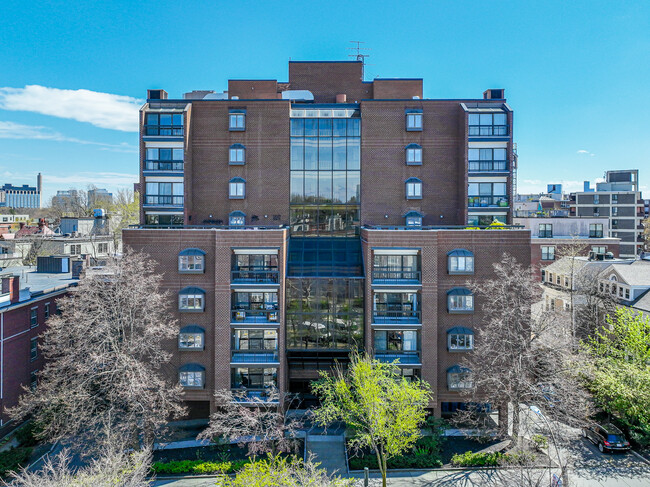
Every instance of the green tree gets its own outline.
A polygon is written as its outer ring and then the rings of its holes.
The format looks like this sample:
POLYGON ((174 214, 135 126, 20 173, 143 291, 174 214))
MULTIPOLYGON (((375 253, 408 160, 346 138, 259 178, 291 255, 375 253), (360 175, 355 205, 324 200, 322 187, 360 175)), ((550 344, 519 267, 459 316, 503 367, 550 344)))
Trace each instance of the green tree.
POLYGON ((594 366, 590 369, 588 376, 588 384, 598 403, 605 411, 618 417, 628 426, 634 439, 643 444, 650 444, 650 366, 650 318, 640 313, 636 314, 630 309, 618 308, 613 315, 607 315, 606 324, 586 345, 593 359, 594 366))
POLYGON ((338 368, 331 377, 321 371, 321 379, 312 385, 313 392, 320 397, 322 406, 314 412, 318 424, 327 425, 337 421, 343 421, 351 431, 351 445, 356 448, 371 448, 376 454, 382 478, 382 486, 386 487, 387 460, 412 448, 417 440, 421 436, 420 427, 426 419, 426 408, 432 398, 429 385, 422 381, 409 382, 401 376, 399 369, 395 364, 383 363, 372 359, 367 355, 361 356, 353 354, 347 371, 338 368))

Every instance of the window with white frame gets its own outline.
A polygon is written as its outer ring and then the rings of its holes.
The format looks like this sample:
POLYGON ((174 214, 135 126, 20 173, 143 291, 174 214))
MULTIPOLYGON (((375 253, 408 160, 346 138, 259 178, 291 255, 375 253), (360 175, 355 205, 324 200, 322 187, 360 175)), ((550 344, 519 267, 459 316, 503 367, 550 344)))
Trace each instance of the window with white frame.
POLYGON ((422 111, 408 111, 406 114, 406 131, 421 131, 423 126, 422 121, 422 111))
POLYGON ((245 130, 245 119, 246 115, 245 112, 233 112, 235 111, 229 113, 229 131, 241 131, 245 130))
POLYGON ((179 310, 187 312, 200 312, 204 311, 205 305, 205 292, 203 289, 195 287, 187 287, 179 292, 179 310))
POLYGON ((406 165, 422 165, 422 147, 417 144, 410 144, 406 146, 406 165))
POLYGON ((472 252, 464 249, 454 249, 448 253, 448 270, 449 274, 474 274, 474 256, 472 252))
POLYGON ((539 228, 538 235, 539 238, 552 238, 553 236, 553 225, 551 224, 539 224, 539 228))
POLYGON ((448 350, 453 351, 464 351, 473 349, 474 341, 474 334, 471 329, 463 327, 455 327, 447 331, 447 340, 448 350))
POLYGON ((196 325, 190 325, 180 329, 179 335, 178 348, 186 350, 204 350, 205 333, 204 329, 196 325))
POLYGON ((447 382, 449 390, 462 390, 471 389, 473 386, 473 381, 471 375, 471 370, 467 368, 462 367, 458 365, 454 365, 447 370, 447 382))
POLYGON ((541 259, 544 260, 555 260, 555 246, 541 246, 541 259))
POLYGON ((205 384, 205 368, 198 364, 187 364, 179 368, 179 381, 182 386, 186 388, 203 388, 205 384))
POLYGON ((605 254, 606 252, 606 246, 592 246, 592 252, 599 254, 605 254))
POLYGON ((592 238, 602 238, 603 236, 603 224, 590 224, 589 227, 589 237, 592 238))
POLYGON ((245 164, 245 146, 238 144, 233 144, 229 150, 229 164, 234 165, 241 165, 245 164))
POLYGON ((406 187, 406 199, 422 199, 422 181, 417 178, 410 178, 405 181, 406 187))
POLYGON ((237 177, 231 179, 229 183, 229 199, 245 199, 245 179, 237 177))
POLYGON ((205 252, 200 249, 194 248, 190 248, 179 252, 178 269, 180 273, 203 273, 205 268, 205 252))
POLYGON ((474 310, 473 294, 469 289, 458 287, 448 291, 448 311, 451 313, 472 313, 474 310))

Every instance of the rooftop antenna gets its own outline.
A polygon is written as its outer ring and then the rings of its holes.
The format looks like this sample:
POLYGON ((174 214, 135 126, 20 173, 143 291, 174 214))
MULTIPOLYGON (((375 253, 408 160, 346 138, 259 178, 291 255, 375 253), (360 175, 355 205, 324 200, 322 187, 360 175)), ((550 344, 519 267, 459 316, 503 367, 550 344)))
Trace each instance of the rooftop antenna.
POLYGON ((353 47, 348 47, 347 49, 357 53, 349 54, 348 57, 353 57, 358 61, 362 61, 362 74, 361 79, 363 82, 364 78, 365 66, 367 65, 365 59, 371 55, 362 53, 362 51, 368 51, 372 48, 365 48, 360 45, 366 43, 362 41, 348 41, 351 43, 357 45, 353 47))

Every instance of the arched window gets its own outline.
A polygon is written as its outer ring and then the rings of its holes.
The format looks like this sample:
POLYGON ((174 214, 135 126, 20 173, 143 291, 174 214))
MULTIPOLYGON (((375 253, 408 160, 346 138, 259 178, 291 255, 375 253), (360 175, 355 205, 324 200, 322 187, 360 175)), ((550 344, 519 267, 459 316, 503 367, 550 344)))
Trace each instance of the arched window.
POLYGON ((178 347, 183 350, 203 350, 205 343, 205 330, 201 327, 197 325, 189 325, 180 329, 178 347))
POLYGON ((203 250, 196 248, 189 248, 179 252, 178 268, 179 272, 191 274, 204 273, 205 267, 205 253, 203 250))
POLYGON ((473 381, 471 377, 471 370, 467 368, 455 365, 447 369, 447 381, 449 390, 462 390, 471 389, 473 386, 473 381))
POLYGON ((179 381, 182 386, 186 388, 203 388, 205 385, 205 367, 195 363, 190 363, 184 365, 179 368, 179 381))
POLYGON ((422 199, 422 181, 417 178, 410 178, 405 181, 406 199, 422 199))
POLYGON ((229 153, 229 164, 234 165, 242 165, 246 163, 245 156, 245 146, 241 144, 234 144, 230 146, 229 153))
POLYGON ((179 291, 179 311, 184 312, 203 312, 205 309, 205 292, 203 289, 196 287, 187 287, 179 291))
POLYGON ((474 347, 474 332, 470 328, 462 327, 453 327, 447 331, 447 340, 448 350, 453 351, 461 351, 472 350, 474 347))
POLYGON ((456 287, 447 292, 448 298, 448 312, 457 314, 466 313, 474 313, 474 307, 473 294, 468 288, 456 287))
POLYGON ((234 177, 229 182, 229 199, 245 199, 245 185, 246 183, 244 179, 239 177, 234 177))
POLYGON ((406 157, 405 161, 407 165, 422 165, 422 147, 418 144, 413 144, 406 145, 405 150, 405 157, 406 157))
POLYGON ((451 274, 462 274, 460 275, 474 274, 474 258, 473 253, 465 249, 454 249, 448 253, 448 273, 451 274))
POLYGON ((234 211, 229 214, 229 225, 232 226, 244 226, 245 224, 245 213, 244 213, 240 211, 234 211))
POLYGON ((406 227, 411 228, 420 228, 422 225, 422 213, 415 211, 409 211, 405 216, 405 221, 406 227))

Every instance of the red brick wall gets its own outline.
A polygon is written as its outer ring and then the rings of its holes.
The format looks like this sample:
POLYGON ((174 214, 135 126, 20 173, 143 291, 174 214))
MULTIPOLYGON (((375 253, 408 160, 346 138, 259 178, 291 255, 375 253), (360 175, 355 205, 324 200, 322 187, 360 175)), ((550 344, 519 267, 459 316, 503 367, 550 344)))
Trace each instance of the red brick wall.
MULTIPOLYGON (((202 390, 187 390, 185 396, 187 401, 210 401, 215 389, 230 388, 231 328, 231 293, 230 280, 232 247, 279 247, 280 283, 284 283, 287 230, 256 231, 252 230, 235 231, 210 229, 198 230, 144 230, 128 229, 123 232, 124 245, 147 254, 158 263, 157 271, 163 273, 163 290, 170 292, 170 313, 179 321, 179 328, 194 323, 206 329, 205 351, 179 351, 177 340, 170 340, 166 345, 168 350, 173 356, 172 361, 164 369, 170 381, 178 382, 178 367, 187 363, 197 363, 206 368, 206 388, 202 390), (178 311, 178 292, 186 286, 198 286, 206 291, 205 311, 201 313, 182 313, 178 311), (204 274, 182 274, 178 272, 178 255, 181 250, 192 247, 199 248, 206 252, 206 270, 204 274)), ((278 377, 280 389, 286 388, 286 362, 281 361, 278 377)), ((284 358, 284 328, 279 329, 279 355, 284 358)), ((284 303, 284 288, 281 284, 278 297, 280 303, 284 303)), ((281 323, 285 320, 282 306, 278 317, 281 323)))
POLYGON ((516 257, 524 266, 530 264, 530 234, 528 230, 481 230, 397 231, 362 229, 362 238, 367 280, 366 299, 366 347, 371 348, 373 337, 371 327, 373 297, 371 285, 373 255, 372 247, 400 247, 420 249, 421 259, 422 285, 421 289, 422 327, 420 339, 422 366, 422 378, 432 386, 436 396, 433 405, 439 415, 440 401, 461 401, 459 393, 447 391, 446 370, 461 361, 463 352, 448 352, 447 347, 447 330, 455 326, 463 326, 475 329, 480 326, 484 318, 479 297, 475 301, 475 312, 471 314, 448 314, 447 309, 447 291, 453 287, 464 286, 469 279, 490 279, 494 276, 492 264, 500 260, 502 254, 506 252, 516 257), (449 275, 447 271, 447 252, 457 248, 463 248, 475 253, 475 274, 471 276, 461 275, 449 275))
POLYGON ((314 96, 314 101, 318 103, 336 103, 336 94, 347 94, 347 103, 355 103, 365 99, 373 98, 373 82, 365 83, 362 80, 363 67, 361 62, 289 62, 289 90, 310 90, 314 96))
POLYGON ((374 99, 411 99, 415 96, 422 98, 423 96, 423 79, 375 79, 373 82, 374 99))

